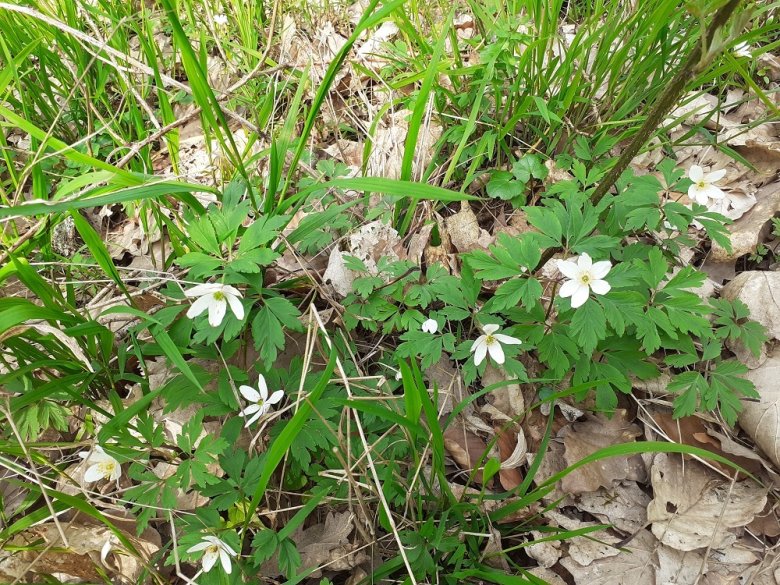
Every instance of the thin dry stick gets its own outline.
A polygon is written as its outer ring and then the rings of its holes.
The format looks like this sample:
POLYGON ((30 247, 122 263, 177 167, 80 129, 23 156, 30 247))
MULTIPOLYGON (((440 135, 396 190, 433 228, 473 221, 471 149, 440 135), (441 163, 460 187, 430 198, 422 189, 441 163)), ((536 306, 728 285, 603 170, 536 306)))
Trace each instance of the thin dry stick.
MULTIPOLYGON (((412 585, 418 585, 413 570, 408 559, 404 546, 400 538, 393 515, 383 491, 382 484, 377 472, 360 419, 356 415, 355 420, 355 425, 357 429, 366 454, 366 459, 374 481, 377 494, 384 510, 399 549, 399 553, 403 561, 412 585)), ((328 347, 331 351, 335 351, 331 340, 316 308, 312 303, 310 310, 316 319, 328 347)), ((336 365, 345 388, 350 399, 352 398, 351 388, 346 374, 341 363, 340 359, 336 356, 336 365)))

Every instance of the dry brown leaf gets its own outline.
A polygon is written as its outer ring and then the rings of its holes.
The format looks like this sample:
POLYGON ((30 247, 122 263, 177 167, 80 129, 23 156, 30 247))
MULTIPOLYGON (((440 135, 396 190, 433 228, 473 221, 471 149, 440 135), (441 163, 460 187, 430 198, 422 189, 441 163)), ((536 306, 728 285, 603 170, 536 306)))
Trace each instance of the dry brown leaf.
POLYGON ((625 533, 633 533, 645 526, 647 519, 646 510, 651 498, 634 482, 622 482, 612 489, 601 488, 594 492, 583 493, 579 496, 576 504, 578 509, 590 513, 601 521, 608 524, 625 533))
MULTIPOLYGON (((351 512, 331 513, 326 516, 324 522, 295 533, 292 537, 301 556, 301 566, 305 569, 327 565, 328 570, 337 571, 347 571, 368 560, 367 553, 357 550, 358 546, 349 542, 349 537, 354 529, 354 516, 351 512)), ((320 577, 321 571, 312 572, 311 577, 320 577)))
POLYGON ((482 386, 486 387, 503 382, 503 385, 494 389, 488 394, 488 398, 494 408, 495 408, 506 416, 507 420, 512 419, 519 422, 525 411, 525 402, 521 387, 518 383, 507 384, 507 376, 503 371, 489 363, 482 377, 482 386))
POLYGON ((562 558, 561 563, 571 574, 576 585, 656 585, 654 549, 656 541, 652 534, 646 530, 642 530, 624 547, 629 552, 624 552, 611 556, 594 560, 586 565, 582 565, 570 557, 562 558))
POLYGON ((377 220, 364 225, 348 237, 346 250, 342 252, 336 248, 332 250, 326 271, 323 275, 323 282, 331 284, 335 292, 343 298, 351 292, 353 280, 357 275, 345 266, 344 255, 355 256, 363 262, 368 272, 375 275, 379 272, 377 263, 383 256, 396 260, 402 259, 406 257, 398 232, 390 226, 377 220))
MULTIPOLYGON (((723 435, 717 434, 708 427, 701 418, 694 416, 684 417, 677 419, 673 418, 671 412, 658 409, 649 409, 649 413, 652 419, 673 442, 689 445, 704 449, 732 461, 752 473, 757 473, 761 468, 760 459, 745 448, 746 453, 738 450, 735 444, 723 435)), ((730 473, 733 469, 716 461, 708 462, 725 473, 730 473)))
MULTIPOLYGON (((440 416, 446 416, 459 404, 465 400, 468 395, 460 373, 455 367, 447 355, 443 354, 439 361, 424 372, 425 379, 433 390, 434 386, 437 392, 438 407, 437 411, 440 416)), ((464 416, 472 415, 474 410, 473 401, 461 411, 464 416)))
MULTIPOLYGON (((480 460, 485 460, 483 456, 487 450, 487 444, 477 435, 466 428, 465 421, 458 422, 462 415, 459 414, 456 418, 447 428, 444 432, 444 445, 447 451, 460 468, 471 473, 477 466, 480 460)), ((482 472, 479 471, 473 474, 474 480, 479 483, 482 483, 482 472)))
MULTIPOLYGON (((400 178, 406 137, 408 132, 409 122, 412 112, 408 110, 400 110, 384 118, 378 125, 372 141, 372 149, 367 162, 366 176, 384 177, 396 179, 400 178)), ((412 166, 412 178, 419 178, 432 159, 435 145, 442 133, 442 127, 434 121, 429 121, 421 130, 415 150, 415 156, 412 166)))
MULTIPOLYGON (((560 541, 547 541, 540 542, 526 546, 523 550, 543 568, 549 568, 555 566, 562 554, 560 541)), ((540 540, 548 536, 549 533, 538 531, 531 531, 531 537, 535 540, 540 540)))
POLYGON ((0 582, 11 582, 20 580, 42 582, 41 578, 48 575, 57 575, 60 581, 71 582, 102 582, 98 568, 108 572, 114 583, 146 583, 140 578, 145 570, 144 564, 159 548, 159 534, 153 539, 151 531, 144 532, 145 538, 138 538, 128 533, 123 534, 144 558, 140 559, 130 553, 114 554, 125 549, 114 534, 104 526, 76 523, 59 523, 67 539, 67 546, 63 543, 58 527, 52 521, 31 528, 13 538, 11 544, 24 548, 14 552, 0 551, 0 582), (109 540, 112 551, 106 551, 105 562, 100 558, 104 547, 109 540), (26 548, 35 543, 39 545, 26 548))
MULTIPOLYGON (((602 448, 621 443, 631 442, 642 433, 638 426, 627 421, 628 412, 624 409, 617 409, 611 419, 601 415, 593 416, 584 422, 573 423, 561 431, 565 448, 564 457, 567 465, 572 465, 602 448)), ((613 457, 590 463, 573 471, 562 480, 562 488, 566 493, 577 494, 594 491, 601 487, 612 488, 613 482, 624 480, 645 481, 646 471, 640 456, 634 455, 625 457, 613 457)))
POLYGON ((777 502, 770 499, 762 512, 755 516, 754 520, 747 526, 751 532, 773 538, 780 535, 780 513, 777 502))
MULTIPOLYGON (((780 339, 780 297, 775 291, 780 290, 780 273, 764 271, 749 271, 740 273, 722 289, 722 297, 731 300, 737 299, 745 303, 750 311, 751 319, 760 323, 766 328, 766 332, 770 339, 780 339)), ((767 357, 763 346, 759 357, 755 357, 741 341, 727 341, 727 347, 733 351, 741 361, 751 368, 755 368, 762 364, 767 357)))
POLYGON ((759 487, 751 480, 732 482, 716 478, 707 468, 695 461, 682 461, 680 456, 661 453, 654 457, 651 475, 654 497, 648 507, 648 521, 652 523, 652 531, 663 543, 677 550, 688 551, 706 547, 721 548, 733 542, 735 538, 729 529, 748 525, 764 507, 767 501, 766 490, 759 487))
POLYGON ((657 547, 658 565, 656 576, 658 585, 684 585, 688 584, 693 585, 698 581, 700 571, 705 574, 706 568, 704 556, 694 551, 678 551, 668 546, 660 545, 657 547))
POLYGON ((521 484, 523 479, 522 475, 517 468, 521 461, 524 463, 525 459, 525 441, 521 431, 518 437, 518 433, 508 429, 502 432, 500 428, 496 428, 497 440, 502 465, 499 474, 499 480, 502 487, 508 491, 512 490, 521 484), (517 453, 519 447, 521 453, 517 453))
POLYGON ((458 252, 464 253, 476 249, 486 249, 489 245, 493 243, 494 239, 488 232, 480 227, 476 216, 470 206, 469 202, 465 201, 461 203, 460 211, 446 219, 447 232, 452 243, 458 252))
POLYGON ((766 239, 771 230, 771 220, 780 210, 780 188, 777 183, 772 183, 759 188, 755 196, 756 204, 733 224, 727 227, 729 239, 733 249, 730 253, 713 241, 711 254, 713 262, 724 262, 736 259, 747 254, 754 253, 758 245, 766 239))
POLYGON ((739 415, 739 422, 740 426, 762 450, 774 464, 780 466, 780 386, 778 382, 780 378, 780 349, 776 348, 764 363, 758 368, 748 372, 744 378, 753 381, 760 396, 758 401, 742 401, 743 409, 739 415))

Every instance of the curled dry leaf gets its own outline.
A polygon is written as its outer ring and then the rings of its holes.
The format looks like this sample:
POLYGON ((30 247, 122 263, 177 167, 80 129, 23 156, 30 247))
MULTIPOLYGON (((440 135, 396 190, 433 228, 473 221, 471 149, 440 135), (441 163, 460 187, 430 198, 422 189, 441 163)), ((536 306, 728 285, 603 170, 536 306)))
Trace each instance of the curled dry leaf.
POLYGON ((527 451, 525 439, 522 430, 515 432, 509 429, 503 431, 499 428, 495 428, 501 461, 501 468, 499 472, 499 480, 502 487, 508 491, 512 490, 522 483, 523 478, 518 468, 521 464, 525 463, 525 455, 527 451))
MULTIPOLYGON (((560 541, 546 541, 528 545, 523 549, 529 557, 537 561, 540 567, 547 568, 553 567, 558 561, 562 554, 560 541)), ((548 536, 548 533, 537 531, 531 531, 531 537, 535 540, 540 540, 548 536)))
POLYGON ((756 203, 731 225, 727 226, 728 236, 733 248, 730 252, 719 246, 716 242, 712 243, 711 257, 713 261, 718 262, 732 261, 742 256, 755 252, 759 244, 765 241, 771 230, 771 220, 780 210, 780 186, 775 182, 759 188, 755 196, 756 203))
POLYGON ((721 548, 733 542, 736 538, 729 529, 747 525, 753 520, 754 516, 762 511, 767 501, 766 490, 758 486, 751 480, 733 482, 717 478, 707 468, 695 461, 682 461, 680 455, 656 454, 653 462, 651 475, 654 497, 648 507, 648 521, 652 523, 652 531, 663 543, 677 550, 688 551, 706 547, 721 548))
MULTIPOLYGON (((560 434, 563 438, 565 449, 564 457, 567 465, 572 465, 598 450, 613 445, 632 441, 642 433, 638 426, 627 421, 628 412, 624 409, 617 409, 611 419, 602 415, 594 416, 583 422, 577 422, 563 428, 560 434)), ((624 480, 644 481, 647 477, 643 461, 639 455, 612 457, 590 463, 573 471, 562 480, 562 488, 566 493, 577 494, 594 491, 601 487, 612 488, 614 482, 624 480)))
POLYGON ((739 425, 754 441, 775 465, 780 466, 780 387, 777 382, 780 377, 780 349, 776 348, 764 363, 758 368, 748 372, 745 377, 753 382, 760 396, 757 402, 742 400, 743 409, 739 415, 739 425))
POLYGON ((502 383, 502 385, 494 389, 488 394, 488 398, 491 402, 492 406, 505 415, 509 419, 513 419, 519 422, 524 414, 525 408, 525 402, 521 387, 518 383, 508 383, 506 374, 500 369, 491 364, 488 365, 482 378, 482 384, 484 388, 495 384, 502 383))
MULTIPOLYGON (((459 421, 462 415, 458 415, 444 432, 444 445, 447 451, 460 468, 471 473, 477 466, 481 459, 484 463, 485 458, 483 456, 487 450, 487 444, 477 435, 466 428, 465 421, 459 421)), ((482 483, 482 472, 479 471, 474 474, 474 480, 479 483, 482 483)))

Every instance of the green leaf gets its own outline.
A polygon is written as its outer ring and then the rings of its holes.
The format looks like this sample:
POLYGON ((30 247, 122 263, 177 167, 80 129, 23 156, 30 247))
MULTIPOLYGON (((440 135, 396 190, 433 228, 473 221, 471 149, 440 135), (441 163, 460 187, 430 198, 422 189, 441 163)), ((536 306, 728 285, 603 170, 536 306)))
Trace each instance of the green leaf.
POLYGON ((517 181, 511 173, 506 171, 496 171, 491 174, 491 177, 486 187, 487 194, 491 197, 506 200, 510 200, 520 195, 524 192, 525 188, 523 184, 517 181))
POLYGON ((249 251, 269 243, 278 237, 280 230, 286 226, 289 221, 289 217, 284 215, 277 215, 275 216, 263 216, 256 218, 254 222, 247 228, 240 240, 238 251, 239 255, 243 255, 249 251))
POLYGON ((513 175, 522 183, 528 183, 532 177, 539 180, 545 179, 548 174, 548 170, 541 161, 539 156, 535 154, 527 154, 514 163, 512 169, 513 175))
POLYGON ((592 353, 595 349, 599 341, 606 337, 606 322, 604 309, 597 303, 591 299, 581 306, 574 310, 574 315, 571 320, 570 327, 578 342, 585 353, 592 353))

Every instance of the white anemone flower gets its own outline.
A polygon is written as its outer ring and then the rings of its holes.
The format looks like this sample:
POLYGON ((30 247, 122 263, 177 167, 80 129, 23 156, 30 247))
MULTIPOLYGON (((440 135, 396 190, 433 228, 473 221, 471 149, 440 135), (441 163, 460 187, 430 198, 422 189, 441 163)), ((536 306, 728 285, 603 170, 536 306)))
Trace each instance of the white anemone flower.
POLYGON ((102 479, 114 481, 118 481, 121 476, 121 466, 115 458, 105 452, 101 446, 97 445, 92 451, 83 451, 78 454, 89 466, 84 474, 84 481, 91 483, 102 479))
POLYGON ((226 15, 222 13, 215 15, 213 20, 216 25, 221 27, 227 25, 228 21, 228 19, 226 15))
POLYGON ((437 333, 438 329, 438 323, 435 319, 429 318, 421 324, 421 330, 426 333, 433 334, 437 333))
POLYGON ((495 362, 500 365, 505 362, 505 356, 501 344, 512 345, 519 345, 522 343, 519 339, 503 334, 496 333, 500 327, 495 324, 489 324, 482 327, 483 335, 479 336, 472 345, 471 350, 474 354, 474 362, 477 367, 483 361, 488 353, 495 362))
POLYGON ((689 198, 703 205, 707 205, 710 199, 722 199, 726 194, 718 187, 714 185, 726 175, 726 170, 724 169, 705 174, 701 166, 693 165, 689 168, 688 177, 693 183, 688 190, 688 194, 689 198))
POLYGON ((610 291, 611 285, 604 279, 611 268, 611 263, 607 260, 594 263, 588 253, 584 253, 575 260, 558 260, 557 265, 559 270, 568 280, 561 287, 559 294, 562 298, 571 297, 571 308, 578 308, 588 300, 591 291, 602 296, 610 291))
POLYGON ((237 554, 229 545, 217 537, 211 536, 204 536, 202 541, 187 550, 190 553, 201 551, 205 551, 202 558, 202 567, 204 572, 209 572, 216 563, 218 558, 226 574, 231 574, 232 568, 230 557, 235 557, 237 554))
POLYGON ((732 50, 735 56, 739 57, 752 58, 752 49, 749 43, 743 41, 735 45, 732 50))
POLYGON ((239 390, 241 394, 250 404, 239 413, 245 417, 250 417, 244 427, 248 427, 270 410, 271 406, 280 402, 284 395, 283 390, 278 390, 269 396, 268 389, 264 376, 260 374, 258 384, 258 389, 245 385, 240 386, 239 390))
POLYGON ((244 316, 244 308, 240 300, 242 296, 240 292, 232 286, 219 283, 206 283, 194 287, 184 292, 186 296, 190 298, 198 297, 187 312, 186 316, 191 319, 197 317, 208 310, 208 323, 213 327, 219 326, 222 322, 226 313, 228 303, 236 319, 243 320, 244 316))

